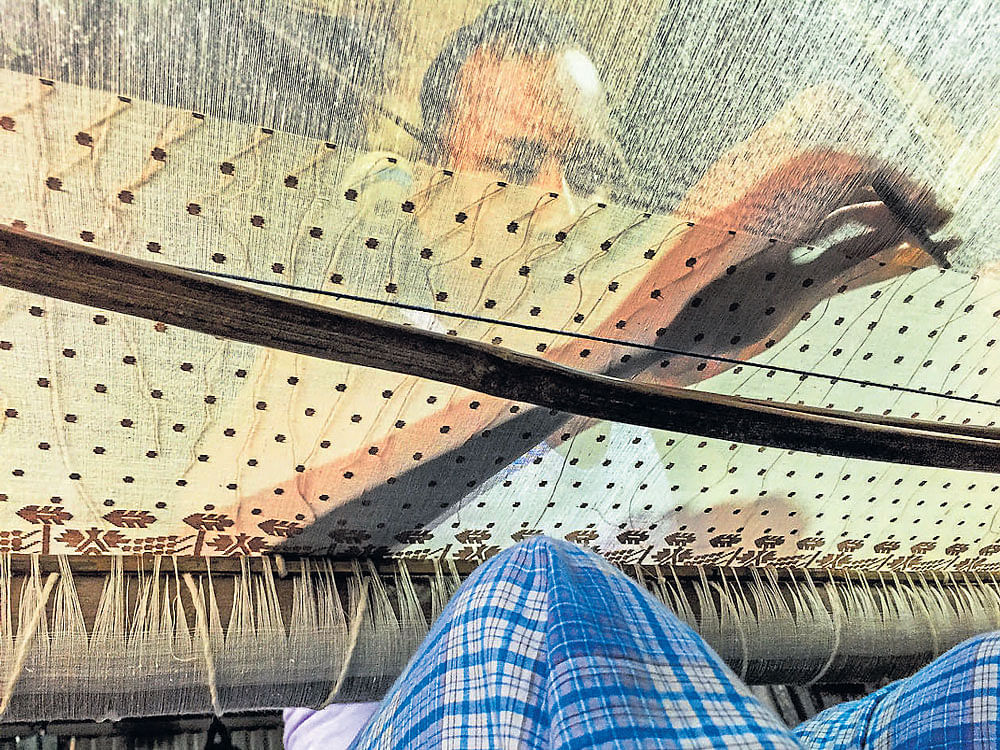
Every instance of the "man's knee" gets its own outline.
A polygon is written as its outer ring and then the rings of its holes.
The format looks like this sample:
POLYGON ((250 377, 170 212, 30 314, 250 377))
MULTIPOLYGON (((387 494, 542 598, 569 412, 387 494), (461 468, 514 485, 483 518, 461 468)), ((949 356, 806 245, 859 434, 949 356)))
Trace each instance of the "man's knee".
POLYGON ((542 535, 535 535, 503 550, 478 567, 476 572, 495 571, 500 568, 509 567, 523 568, 527 566, 533 567, 542 561, 553 556, 566 546, 571 546, 567 543, 542 535))
POLYGON ((566 541, 542 535, 534 535, 502 551, 488 561, 483 565, 493 567, 501 567, 507 565, 514 565, 521 566, 528 565, 534 566, 552 564, 558 559, 567 555, 575 557, 583 557, 587 555, 583 548, 566 541))

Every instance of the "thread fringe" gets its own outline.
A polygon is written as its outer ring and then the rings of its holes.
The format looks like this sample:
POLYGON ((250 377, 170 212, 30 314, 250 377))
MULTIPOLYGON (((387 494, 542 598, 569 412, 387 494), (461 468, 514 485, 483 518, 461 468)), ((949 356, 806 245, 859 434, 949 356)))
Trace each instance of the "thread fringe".
MULTIPOLYGON (((454 565, 436 565, 430 574, 412 574, 403 561, 389 574, 368 563, 357 563, 345 574, 325 560, 305 560, 297 571, 276 575, 268 561, 254 571, 246 561, 236 574, 181 573, 173 557, 157 558, 150 569, 128 574, 118 558, 100 583, 100 595, 83 598, 69 559, 59 559, 59 573, 44 574, 36 562, 25 575, 13 576, 10 555, 0 555, 0 689, 1 721, 120 718, 132 716, 234 711, 379 699, 396 678, 462 581, 454 565)), ((888 573, 876 578, 859 575, 820 580, 802 571, 753 570, 742 576, 723 570, 683 577, 671 568, 625 570, 701 634, 735 671, 750 684, 866 683, 906 675, 957 643, 976 634, 1000 628, 1000 585, 993 575, 934 576, 888 573)))

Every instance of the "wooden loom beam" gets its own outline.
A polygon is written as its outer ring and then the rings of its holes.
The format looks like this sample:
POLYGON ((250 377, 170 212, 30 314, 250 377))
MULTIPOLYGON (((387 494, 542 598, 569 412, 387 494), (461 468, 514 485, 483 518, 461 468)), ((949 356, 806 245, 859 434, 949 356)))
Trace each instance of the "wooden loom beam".
POLYGON ((503 349, 262 292, 179 269, 0 226, 0 285, 257 345, 330 360, 422 377, 502 398, 583 416, 743 443, 878 461, 1000 473, 1000 430, 867 415, 630 382, 581 371, 503 349))

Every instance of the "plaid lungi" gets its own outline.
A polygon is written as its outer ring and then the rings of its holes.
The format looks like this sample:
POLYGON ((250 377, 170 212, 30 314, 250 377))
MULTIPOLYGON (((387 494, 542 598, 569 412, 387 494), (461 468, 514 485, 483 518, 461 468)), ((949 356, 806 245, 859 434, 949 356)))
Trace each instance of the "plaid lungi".
POLYGON ((432 748, 607 748, 904 748, 908 749, 997 747, 999 635, 982 636, 962 644, 920 672, 860 700, 834 707, 792 730, 759 701, 698 635, 634 582, 591 553, 567 543, 537 537, 508 550, 478 568, 456 594, 412 660, 351 747, 396 750, 432 748))

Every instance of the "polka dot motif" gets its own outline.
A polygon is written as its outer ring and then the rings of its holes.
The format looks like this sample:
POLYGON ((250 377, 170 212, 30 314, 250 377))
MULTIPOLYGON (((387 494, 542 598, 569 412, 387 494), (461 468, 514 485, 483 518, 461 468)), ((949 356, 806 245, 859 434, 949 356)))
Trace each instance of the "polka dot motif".
MULTIPOLYGON (((991 476, 836 459, 587 421, 403 376, 267 350, 13 291, 0 320, 0 368, 9 375, 0 396, 0 528, 34 532, 35 552, 129 554, 166 538, 176 554, 258 554, 269 550, 344 555, 379 553, 478 559, 539 531, 585 543, 624 563, 992 570, 1000 560, 1000 542, 992 526, 999 483, 991 476)), ((883 254, 858 262, 751 227, 715 227, 691 217, 648 216, 612 203, 569 218, 559 196, 369 155, 133 101, 104 127, 95 126, 111 97, 56 83, 41 103, 0 115, 0 156, 17 163, 48 207, 44 213, 25 194, 11 193, 3 220, 131 256, 351 296, 357 299, 293 292, 302 299, 617 376, 857 412, 990 426, 998 418, 997 341, 1000 294, 995 282, 916 263, 896 269, 883 254), (100 160, 108 142, 120 161, 99 180, 49 154, 91 153, 100 160), (177 118, 174 129, 150 129, 156 118, 177 118)), ((28 102, 36 82, 8 73, 28 102)))

